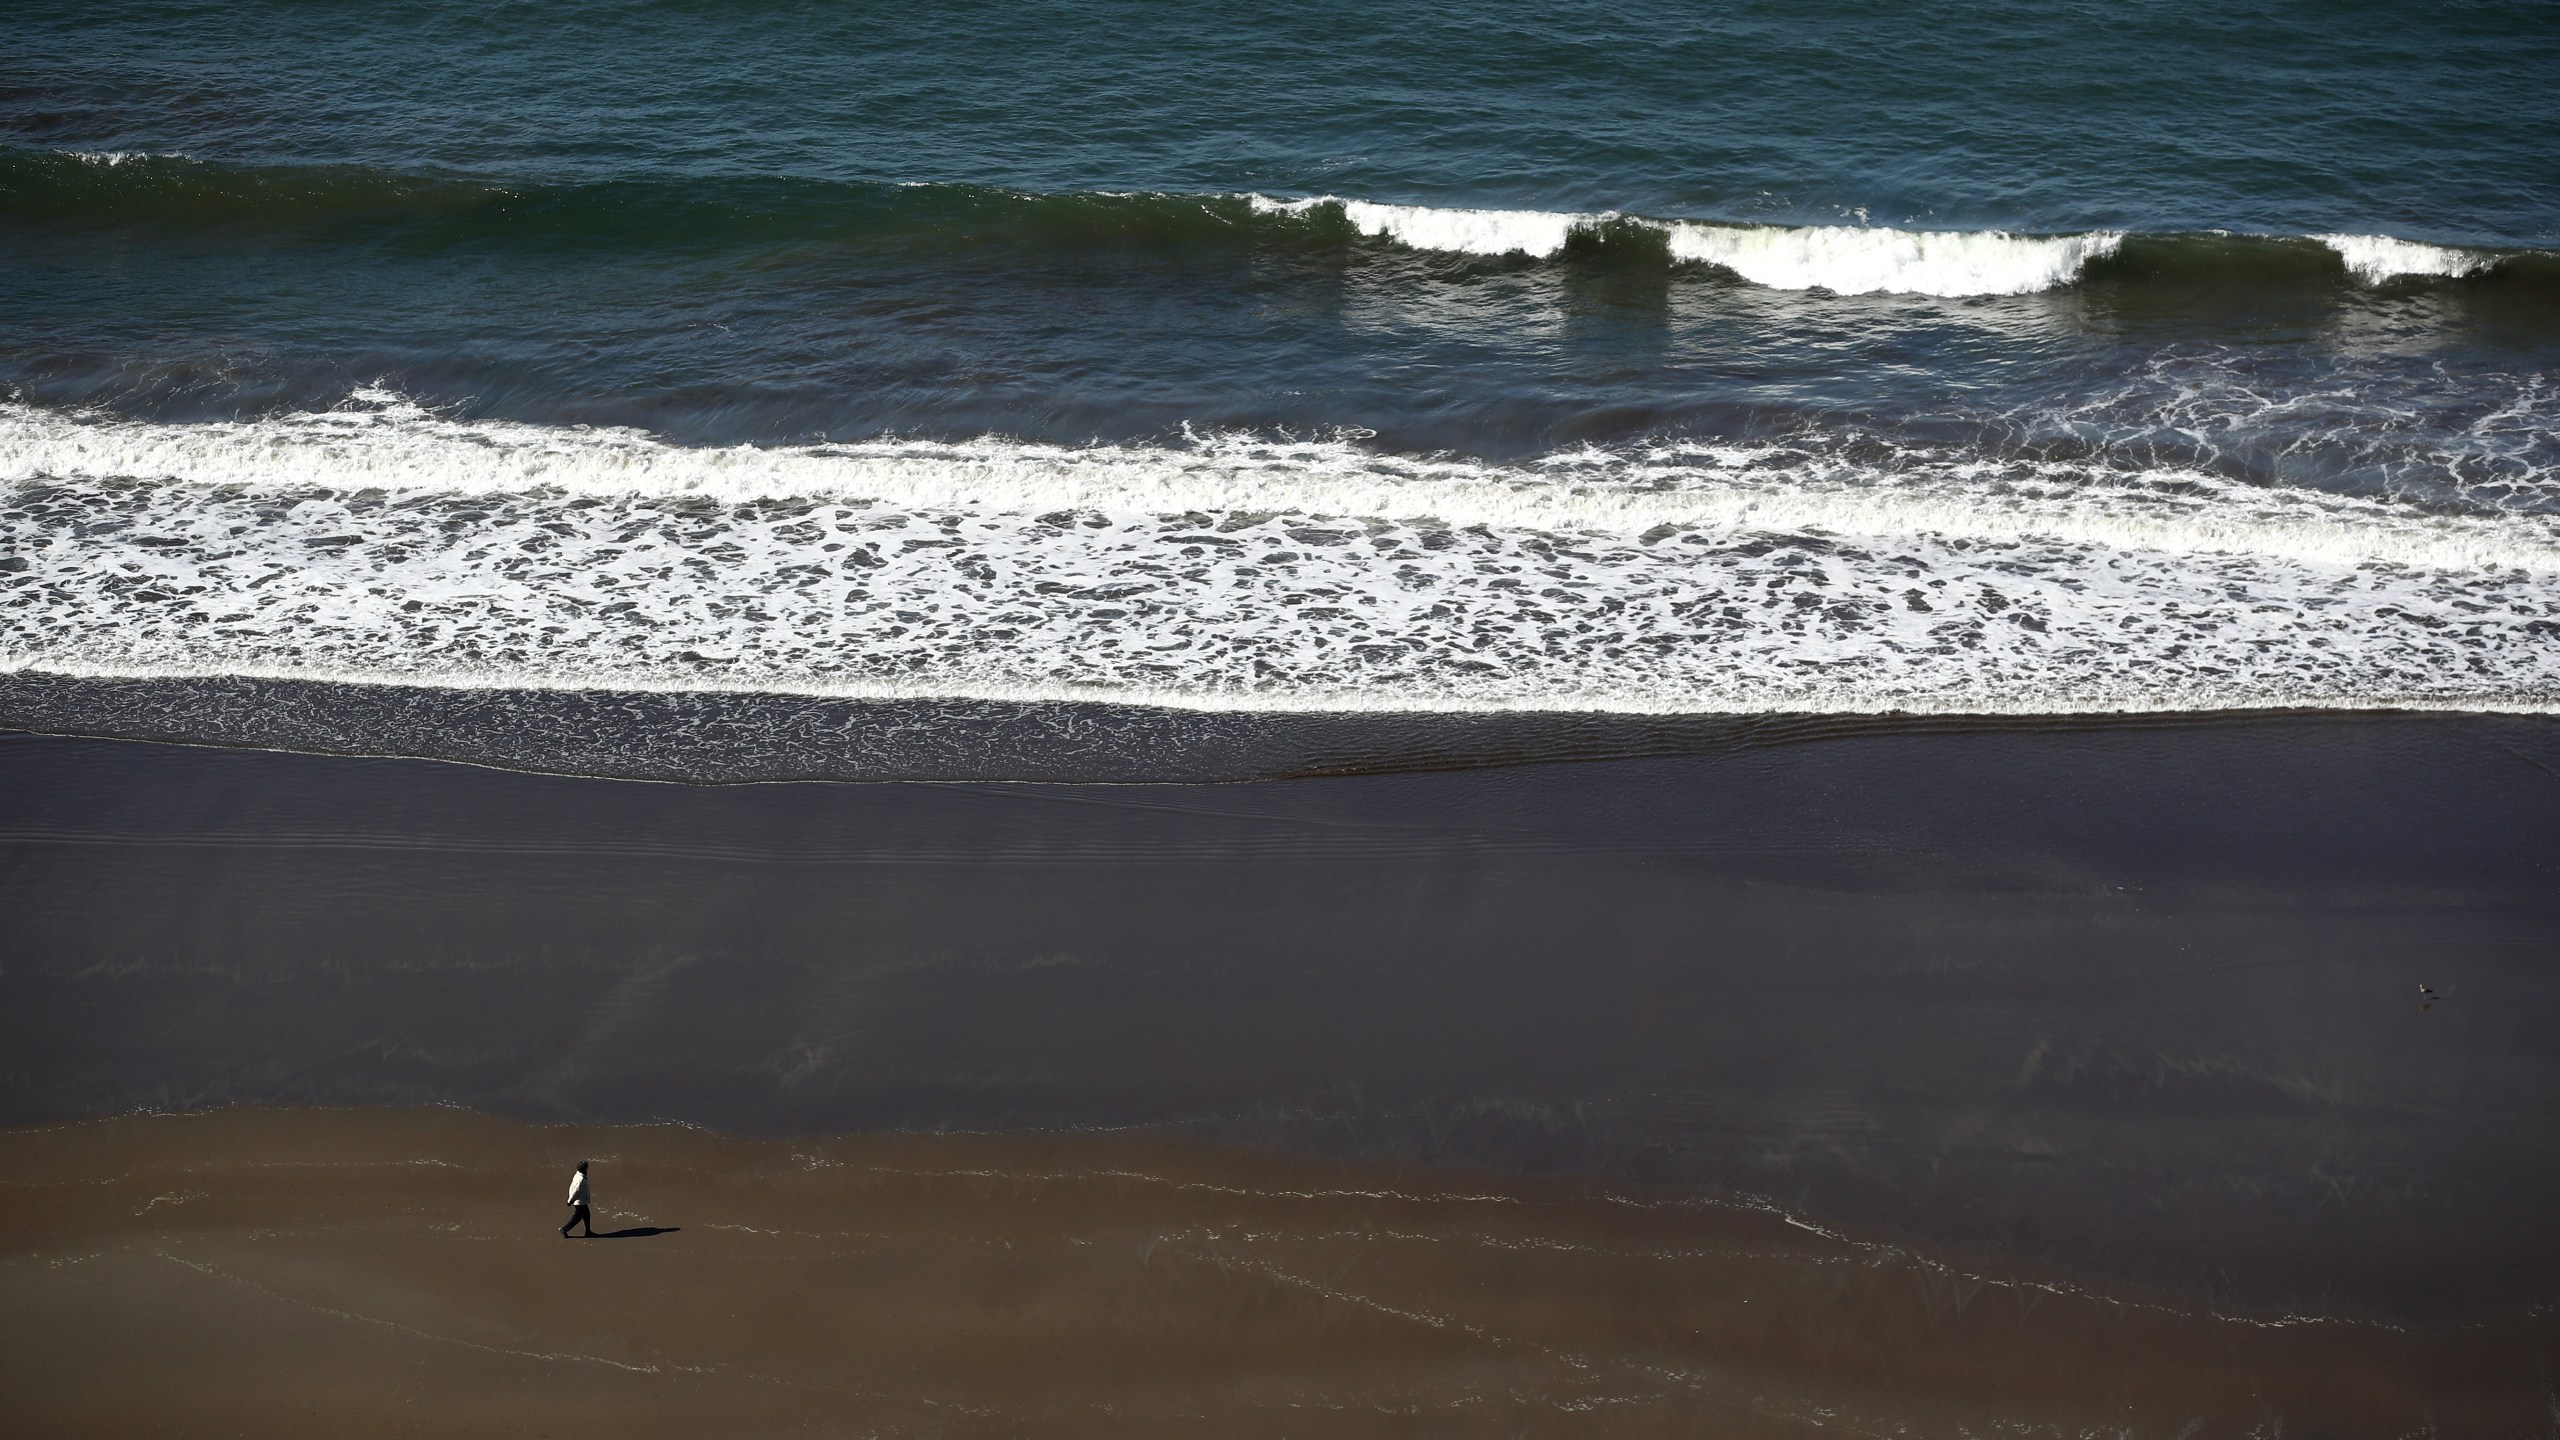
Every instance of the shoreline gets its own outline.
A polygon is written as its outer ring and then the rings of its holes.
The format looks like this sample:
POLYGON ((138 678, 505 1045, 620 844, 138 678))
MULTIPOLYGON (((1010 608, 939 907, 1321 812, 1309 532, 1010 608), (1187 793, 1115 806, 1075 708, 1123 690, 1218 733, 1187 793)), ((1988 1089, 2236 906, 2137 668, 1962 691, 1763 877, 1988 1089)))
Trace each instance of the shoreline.
POLYGON ((1184 709, 1131 701, 809 696, 752 691, 495 688, 224 675, 197 677, 95 676, 29 669, 0 673, 0 731, 360 758, 446 761, 525 773, 722 784, 829 780, 1204 783, 1722 753, 1771 745, 1905 735, 2271 726, 2338 726, 2501 721, 2560 736, 2560 716, 2535 708, 2383 707, 2172 708, 2015 713, 1868 711, 1667 712, 1513 709, 1394 710, 1184 709))

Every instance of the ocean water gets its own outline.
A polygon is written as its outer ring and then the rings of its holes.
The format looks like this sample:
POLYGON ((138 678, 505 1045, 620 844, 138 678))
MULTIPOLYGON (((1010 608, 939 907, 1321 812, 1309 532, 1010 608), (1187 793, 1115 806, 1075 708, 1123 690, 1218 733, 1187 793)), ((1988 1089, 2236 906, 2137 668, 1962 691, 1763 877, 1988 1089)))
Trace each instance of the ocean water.
POLYGON ((1266 711, 2056 714, 2281 707, 2553 710, 2560 683, 2560 26, 2533 4, 1612 4, 816 6, 113 3, 11 6, 0 30, 0 666, 15 677, 320 682, 1266 711))

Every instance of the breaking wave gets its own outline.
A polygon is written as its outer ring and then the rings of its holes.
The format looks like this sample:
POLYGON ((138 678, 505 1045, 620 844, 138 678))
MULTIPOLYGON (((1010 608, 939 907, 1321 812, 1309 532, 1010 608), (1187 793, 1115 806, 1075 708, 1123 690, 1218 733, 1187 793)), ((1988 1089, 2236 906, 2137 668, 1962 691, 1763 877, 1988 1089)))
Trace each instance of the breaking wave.
POLYGON ((2532 514, 2440 514, 2402 504, 2243 484, 2193 472, 1907 448, 1884 459, 1819 443, 1572 452, 1520 467, 1386 456, 1345 441, 1288 444, 1209 436, 1182 445, 1054 447, 995 440, 693 450, 639 434, 446 419, 376 391, 333 413, 179 426, 0 409, 0 666, 81 674, 242 675, 544 688, 693 689, 991 699, 1099 699, 1208 708, 2048 713, 2297 706, 2552 709, 2560 696, 2560 520, 2532 514))
POLYGON ((1101 246, 1187 251, 1282 246, 1317 255, 1368 242, 1420 253, 1681 267, 1778 290, 1952 297, 2032 294, 2104 276, 2117 284, 2243 265, 2253 284, 2463 280, 2494 275, 2560 291, 2560 258, 2543 251, 2460 248, 2369 235, 2270 236, 1912 230, 1878 225, 1776 225, 1593 212, 1393 204, 1357 198, 1137 192, 1030 193, 987 187, 757 178, 516 184, 448 175, 403 175, 343 166, 235 168, 177 155, 0 150, 0 201, 19 230, 166 230, 191 244, 319 229, 337 241, 379 234, 407 248, 501 244, 692 253, 729 248, 816 243, 942 257, 956 249, 1041 252, 1101 246))
POLYGON ((2087 262, 2116 253, 2125 237, 2110 233, 2063 236, 2022 236, 1999 232, 1938 233, 1850 227, 1745 227, 1676 223, 1669 227, 1669 247, 1674 258, 1721 266, 1758 285, 1787 290, 1824 289, 1843 294, 1890 292, 1950 296, 2024 294, 2053 288, 2076 281, 2087 262))
POLYGON ((1555 256, 1581 234, 1604 238, 1613 227, 1659 234, 1672 261, 1717 266, 1757 285, 1786 290, 1822 289, 1842 294, 1893 293, 1958 296, 2032 293, 2072 282, 2089 260, 2113 254, 2125 238, 2115 232, 2041 237, 2000 232, 1930 232, 1859 226, 1758 226, 1520 210, 1442 209, 1326 197, 1291 201, 1255 196, 1252 203, 1267 213, 1294 214, 1335 206, 1355 229, 1411 248, 1483 255, 1555 256))
POLYGON ((2497 257, 2482 252, 2418 243, 2385 236, 2331 234, 2313 237, 2337 253, 2351 274, 2372 284, 2405 277, 2459 277, 2477 274, 2494 263, 2497 257))
MULTIPOLYGON (((1335 208, 1356 231, 1418 250, 1490 256, 1521 255, 1545 259, 1563 254, 1578 238, 1605 244, 1615 232, 1658 235, 1671 262, 1714 266, 1764 288, 1856 294, 1891 293, 1953 297, 2028 294, 2078 282, 2091 262, 2117 255, 2129 237, 2121 232, 2039 235, 1998 231, 1921 231, 1882 226, 1787 226, 1648 219, 1611 212, 1592 213, 1427 207, 1325 197, 1291 200, 1253 196, 1249 200, 1261 213, 1299 216, 1335 208)), ((2331 234, 2306 237, 2331 251, 2353 277, 2371 284, 2409 277, 2459 278, 2483 273, 2505 258, 2499 253, 2425 244, 2382 236, 2331 234)), ((2145 236, 2154 251, 2179 237, 2145 236)), ((2270 246, 2288 243, 2284 237, 2250 237, 2270 246)))

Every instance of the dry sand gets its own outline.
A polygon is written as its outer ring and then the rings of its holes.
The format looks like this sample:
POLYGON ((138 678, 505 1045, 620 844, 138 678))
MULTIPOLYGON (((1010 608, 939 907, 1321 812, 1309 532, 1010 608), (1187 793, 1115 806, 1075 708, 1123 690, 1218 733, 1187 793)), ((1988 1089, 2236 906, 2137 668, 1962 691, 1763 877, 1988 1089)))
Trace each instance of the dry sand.
POLYGON ((2499 1315, 2417 1332, 2365 1322, 2219 1314, 2173 1296, 2091 1293, 2049 1276, 1812 1231, 1771 1213, 1596 1189, 1215 1148, 1143 1135, 888 1135, 745 1141, 677 1127, 534 1127, 448 1110, 232 1111, 114 1119, 0 1134, 0 1388, 10 1433, 25 1435, 1393 1435, 2540 1434, 2553 1424, 2546 1361, 2560 1335, 2554 1316, 2499 1315), (605 1241, 557 1239, 567 1172, 592 1157, 605 1241))

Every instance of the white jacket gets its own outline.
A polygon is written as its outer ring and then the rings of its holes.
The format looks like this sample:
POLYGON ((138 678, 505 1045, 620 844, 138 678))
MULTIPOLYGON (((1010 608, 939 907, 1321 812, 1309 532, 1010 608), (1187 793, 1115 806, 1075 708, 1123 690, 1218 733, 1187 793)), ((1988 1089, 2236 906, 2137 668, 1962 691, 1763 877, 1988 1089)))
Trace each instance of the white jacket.
POLYGON ((566 1204, 573 1205, 592 1205, 587 1172, 578 1171, 573 1173, 566 1204))

